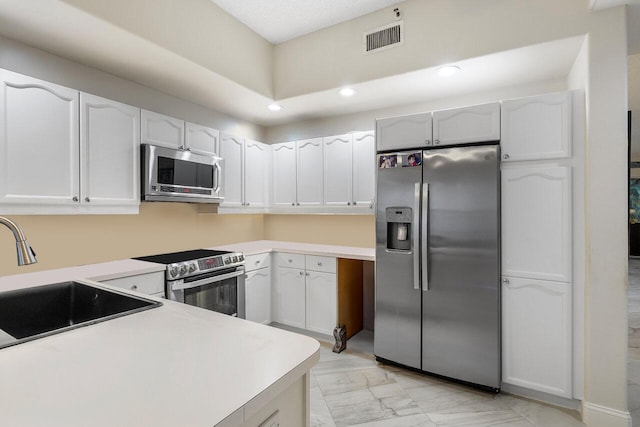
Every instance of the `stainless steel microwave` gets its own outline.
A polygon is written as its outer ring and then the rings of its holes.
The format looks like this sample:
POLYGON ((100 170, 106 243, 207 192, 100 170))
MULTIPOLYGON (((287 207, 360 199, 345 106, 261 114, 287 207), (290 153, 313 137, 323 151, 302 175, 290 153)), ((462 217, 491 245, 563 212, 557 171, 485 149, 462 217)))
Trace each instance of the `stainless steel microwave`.
POLYGON ((141 144, 142 200, 149 201, 208 203, 221 203, 223 199, 223 172, 224 162, 222 158, 216 156, 146 144, 141 144))

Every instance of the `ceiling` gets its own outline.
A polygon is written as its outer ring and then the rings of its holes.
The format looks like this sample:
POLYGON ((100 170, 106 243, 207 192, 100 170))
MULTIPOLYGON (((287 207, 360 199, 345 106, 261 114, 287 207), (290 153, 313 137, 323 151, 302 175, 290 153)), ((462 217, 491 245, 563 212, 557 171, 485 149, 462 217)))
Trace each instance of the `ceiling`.
MULTIPOLYGON (((20 2, 13 0, 0 0, 0 33, 33 46, 201 105, 263 126, 271 126, 315 118, 400 106, 419 102, 423 103, 465 93, 489 91, 497 88, 563 78, 568 74, 582 42, 581 36, 466 60, 458 63, 462 68, 461 72, 446 80, 439 77, 433 68, 425 69, 381 79, 355 84, 357 95, 350 98, 343 98, 333 89, 280 100, 285 110, 275 113, 265 108, 272 100, 179 55, 125 31, 72 7, 64 7, 64 3, 51 0, 32 0, 20 2), (40 13, 54 2, 58 6, 50 13, 40 13)), ((316 3, 338 5, 343 13, 331 15, 323 25, 330 25, 350 14, 367 13, 365 7, 385 7, 398 2, 390 0, 224 0, 211 0, 218 4, 225 3, 257 4, 264 3, 284 5, 285 10, 298 10, 291 16, 315 16, 307 8, 316 3)), ((278 13, 273 12, 259 20, 272 26, 287 26, 276 23, 278 13)), ((640 22, 640 12, 635 19, 633 12, 640 10, 640 4, 630 8, 630 22, 640 22)), ((251 14, 262 17, 257 5, 251 14)), ((596 0, 602 2, 620 0, 596 0)))
POLYGON ((402 0, 264 0, 211 0, 234 17, 273 44, 278 44, 309 33, 343 22, 356 18, 389 6, 402 2, 402 0))

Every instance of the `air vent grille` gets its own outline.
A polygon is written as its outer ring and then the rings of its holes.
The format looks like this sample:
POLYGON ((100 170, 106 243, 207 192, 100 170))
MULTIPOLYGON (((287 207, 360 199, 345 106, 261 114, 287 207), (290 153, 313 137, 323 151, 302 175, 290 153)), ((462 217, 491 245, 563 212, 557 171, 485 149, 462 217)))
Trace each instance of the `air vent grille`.
POLYGON ((370 31, 364 34, 363 40, 364 48, 364 53, 366 54, 401 45, 404 41, 403 26, 403 21, 399 21, 370 31))

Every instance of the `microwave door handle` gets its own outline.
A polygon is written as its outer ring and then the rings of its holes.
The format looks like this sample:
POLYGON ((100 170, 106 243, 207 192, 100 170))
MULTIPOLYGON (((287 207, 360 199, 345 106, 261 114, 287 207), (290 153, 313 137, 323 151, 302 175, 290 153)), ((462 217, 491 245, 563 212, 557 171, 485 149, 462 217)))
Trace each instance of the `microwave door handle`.
POLYGON ((214 167, 214 180, 215 184, 214 193, 219 193, 221 187, 220 183, 221 179, 221 169, 219 164, 215 162, 214 167))
POLYGON ((215 276, 211 276, 205 279, 198 280, 193 282, 189 282, 179 281, 178 283, 170 285, 173 291, 190 289, 204 285, 209 284, 244 275, 245 273, 244 268, 237 271, 232 273, 215 276))

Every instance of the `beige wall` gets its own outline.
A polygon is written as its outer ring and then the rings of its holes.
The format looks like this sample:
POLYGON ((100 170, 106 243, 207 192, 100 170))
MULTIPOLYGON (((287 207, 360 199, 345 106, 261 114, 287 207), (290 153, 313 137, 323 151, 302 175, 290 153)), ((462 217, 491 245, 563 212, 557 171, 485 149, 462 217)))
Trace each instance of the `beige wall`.
POLYGON ((373 248, 375 244, 375 219, 373 215, 364 216, 358 215, 266 215, 264 221, 264 239, 269 240, 275 240, 324 244, 330 244, 373 248))
POLYGON ((0 275, 16 274, 55 268, 122 259, 131 257, 207 247, 237 242, 262 239, 263 233, 263 215, 220 215, 208 213, 199 213, 199 206, 195 204, 171 203, 142 203, 139 215, 72 215, 50 216, 11 216, 22 228, 37 254, 38 263, 31 266, 17 267, 16 262, 15 246, 12 234, 4 226, 0 230, 0 275))

